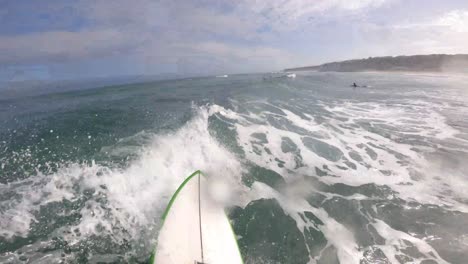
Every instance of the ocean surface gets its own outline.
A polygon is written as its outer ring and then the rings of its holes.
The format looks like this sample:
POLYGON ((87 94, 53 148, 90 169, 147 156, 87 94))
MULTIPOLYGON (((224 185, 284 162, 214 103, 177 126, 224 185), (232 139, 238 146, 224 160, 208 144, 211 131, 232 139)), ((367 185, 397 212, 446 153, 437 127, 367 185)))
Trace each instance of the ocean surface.
POLYGON ((0 263, 146 263, 155 245, 162 212, 173 193, 186 176, 199 169, 219 184, 245 263, 361 263, 468 263, 468 77, 393 73, 299 73, 296 78, 264 78, 262 74, 185 79, 59 92, 31 96, 25 94, 11 98, 0 97, 0 263), (354 82, 366 87, 349 87, 354 82))

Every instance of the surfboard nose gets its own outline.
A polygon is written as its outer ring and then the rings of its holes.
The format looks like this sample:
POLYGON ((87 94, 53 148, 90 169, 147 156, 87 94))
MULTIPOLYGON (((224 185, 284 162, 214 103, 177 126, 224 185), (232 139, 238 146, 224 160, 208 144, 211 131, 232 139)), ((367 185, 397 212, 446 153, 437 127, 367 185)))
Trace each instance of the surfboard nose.
POLYGON ((224 212, 224 207, 222 203, 216 202, 211 198, 207 191, 209 178, 203 177, 202 172, 198 171, 188 177, 179 187, 171 199, 163 216, 163 224, 159 234, 154 263, 163 264, 178 264, 183 263, 206 264, 208 263, 213 264, 221 263, 226 264, 239 264, 243 263, 238 246, 229 221, 224 212))

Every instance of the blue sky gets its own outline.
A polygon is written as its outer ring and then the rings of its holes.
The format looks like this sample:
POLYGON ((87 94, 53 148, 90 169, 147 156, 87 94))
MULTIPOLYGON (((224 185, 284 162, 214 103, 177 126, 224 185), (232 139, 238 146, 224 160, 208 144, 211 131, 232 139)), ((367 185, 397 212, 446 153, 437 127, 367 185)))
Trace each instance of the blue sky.
POLYGON ((444 53, 468 53, 468 0, 331 0, 197 0, 193 1, 166 0, 0 0, 0 80, 53 79, 74 79, 130 75, 149 75, 175 73, 186 75, 199 75, 272 71, 294 66, 312 65, 330 61, 376 56, 444 53))

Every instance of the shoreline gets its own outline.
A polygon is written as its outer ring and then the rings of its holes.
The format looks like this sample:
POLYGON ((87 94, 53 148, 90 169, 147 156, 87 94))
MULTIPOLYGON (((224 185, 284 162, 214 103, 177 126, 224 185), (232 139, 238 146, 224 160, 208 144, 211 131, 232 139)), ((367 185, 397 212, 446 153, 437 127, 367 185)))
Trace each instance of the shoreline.
POLYGON ((448 72, 426 71, 371 71, 373 70, 365 71, 325 71, 309 70, 311 71, 305 70, 299 70, 297 71, 283 71, 286 73, 299 73, 297 74, 304 73, 373 73, 378 74, 376 73, 397 74, 409 75, 422 76, 433 76, 458 77, 468 77, 468 72, 448 72))

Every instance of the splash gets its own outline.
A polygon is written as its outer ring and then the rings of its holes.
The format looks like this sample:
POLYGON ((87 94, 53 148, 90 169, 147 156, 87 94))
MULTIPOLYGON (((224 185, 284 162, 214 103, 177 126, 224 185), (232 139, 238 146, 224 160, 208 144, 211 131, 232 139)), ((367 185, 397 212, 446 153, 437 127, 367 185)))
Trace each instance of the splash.
POLYGON ((193 110, 195 114, 193 119, 176 132, 154 135, 151 141, 139 150, 138 157, 126 168, 122 169, 109 167, 93 162, 89 164, 65 164, 55 173, 48 175, 38 174, 25 180, 0 186, 2 193, 16 192, 12 198, 1 203, 3 212, 0 217, 0 235, 11 240, 20 237, 31 237, 44 220, 42 216, 45 209, 55 205, 60 207, 59 213, 63 216, 77 214, 81 217, 69 225, 57 225, 55 230, 50 230, 49 237, 53 237, 59 233, 70 247, 97 236, 107 237, 115 244, 131 243, 135 247, 141 246, 141 240, 146 240, 145 248, 154 245, 154 237, 159 223, 159 217, 173 192, 188 174, 198 169, 213 178, 221 178, 228 182, 237 182, 242 168, 237 158, 212 138, 208 130, 208 117, 218 109, 207 107, 201 107, 193 110))

